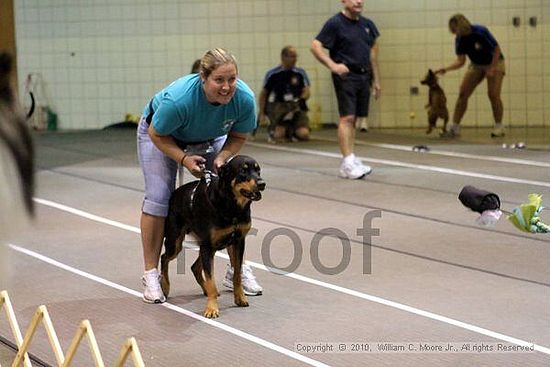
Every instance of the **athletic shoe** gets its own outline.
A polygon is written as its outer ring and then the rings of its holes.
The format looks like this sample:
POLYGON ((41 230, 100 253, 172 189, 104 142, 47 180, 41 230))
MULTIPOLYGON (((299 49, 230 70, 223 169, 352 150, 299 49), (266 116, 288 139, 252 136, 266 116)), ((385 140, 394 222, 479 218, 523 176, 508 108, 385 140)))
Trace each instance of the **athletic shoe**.
POLYGON ((499 128, 494 128, 492 132, 491 133, 491 137, 494 138, 500 137, 504 137, 505 135, 504 129, 501 127, 499 128))
POLYGON ((160 285, 160 275, 157 268, 144 272, 144 275, 142 277, 142 283, 144 287, 143 296, 143 301, 147 303, 157 304, 160 303, 164 303, 166 300, 160 285))
POLYGON ((340 167, 340 177, 350 179, 361 179, 367 175, 371 171, 370 167, 362 165, 361 163, 356 161, 356 160, 351 163, 347 163, 343 160, 340 167))
POLYGON ((460 137, 460 132, 452 129, 450 129, 447 131, 441 132, 440 135, 441 138, 455 138, 460 137))
POLYGON ((355 157, 354 162, 355 165, 361 166, 366 170, 366 174, 364 175, 369 175, 372 171, 372 167, 369 166, 362 163, 362 162, 359 158, 355 157))
MULTIPOLYGON (((241 279, 243 288, 245 295, 250 296, 255 296, 262 295, 264 289, 258 284, 250 266, 246 264, 243 264, 242 267, 241 279)), ((233 290, 233 268, 228 265, 225 277, 222 283, 224 286, 232 290, 233 290)))

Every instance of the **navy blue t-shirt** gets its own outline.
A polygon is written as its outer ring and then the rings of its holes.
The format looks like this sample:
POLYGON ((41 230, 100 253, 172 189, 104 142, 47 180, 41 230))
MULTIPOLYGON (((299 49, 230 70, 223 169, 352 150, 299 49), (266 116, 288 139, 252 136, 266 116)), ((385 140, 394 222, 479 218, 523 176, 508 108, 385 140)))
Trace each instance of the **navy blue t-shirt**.
POLYGON ((361 66, 370 68, 370 52, 380 34, 374 22, 362 16, 357 20, 348 19, 343 13, 339 13, 327 21, 316 38, 326 48, 330 51, 330 57, 337 63, 343 63, 347 65, 361 66))
MULTIPOLYGON (((486 27, 479 25, 472 25, 472 32, 466 36, 457 36, 455 42, 456 55, 467 55, 474 64, 483 65, 489 65, 492 63, 494 52, 499 43, 496 40, 486 27)), ((503 55, 501 53, 501 59, 504 59, 503 55)))
POLYGON ((267 91, 269 96, 273 95, 273 101, 282 102, 289 102, 300 98, 303 92, 304 88, 310 86, 310 82, 305 70, 296 67, 289 69, 285 69, 281 66, 277 66, 266 73, 263 88, 267 91))

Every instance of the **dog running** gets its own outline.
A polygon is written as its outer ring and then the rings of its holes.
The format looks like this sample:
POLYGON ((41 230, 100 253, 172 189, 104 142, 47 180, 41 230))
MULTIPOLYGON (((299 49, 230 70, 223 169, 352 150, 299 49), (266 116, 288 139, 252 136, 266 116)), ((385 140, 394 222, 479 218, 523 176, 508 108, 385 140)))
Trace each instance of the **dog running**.
POLYGON ((447 130, 447 126, 449 118, 449 114, 446 103, 447 101, 444 91, 438 83, 438 79, 435 73, 430 69, 425 77, 420 83, 429 87, 429 103, 425 106, 428 111, 428 122, 429 124, 426 133, 429 134, 435 129, 437 121, 440 118, 444 120, 444 126, 443 124, 442 134, 445 134, 447 130))
POLYGON ((199 256, 191 267, 196 280, 207 297, 207 304, 203 314, 206 318, 215 318, 219 316, 218 293, 213 276, 214 256, 217 251, 227 248, 231 264, 234 270, 233 281, 234 302, 238 306, 247 308, 248 302, 241 283, 241 268, 245 246, 245 238, 251 227, 251 202, 261 200, 266 184, 260 175, 260 166, 253 158, 242 155, 236 155, 219 168, 218 176, 206 172, 203 178, 180 187, 172 194, 169 205, 169 211, 165 225, 164 253, 161 257, 161 286, 164 294, 167 298, 170 291, 169 262, 177 257, 182 249, 182 244, 186 234, 193 232, 199 241, 199 256))

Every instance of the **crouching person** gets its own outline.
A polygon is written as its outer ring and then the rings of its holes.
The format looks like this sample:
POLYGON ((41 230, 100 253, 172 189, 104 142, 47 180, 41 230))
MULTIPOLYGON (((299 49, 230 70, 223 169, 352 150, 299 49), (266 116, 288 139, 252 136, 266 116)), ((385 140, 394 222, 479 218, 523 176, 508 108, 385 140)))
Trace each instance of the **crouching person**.
POLYGON ((281 64, 266 73, 263 89, 259 97, 260 115, 260 123, 269 120, 269 142, 279 142, 287 140, 308 140, 310 132, 306 101, 310 96, 310 82, 306 73, 303 69, 296 67, 298 55, 296 49, 292 46, 287 46, 281 50, 281 64))

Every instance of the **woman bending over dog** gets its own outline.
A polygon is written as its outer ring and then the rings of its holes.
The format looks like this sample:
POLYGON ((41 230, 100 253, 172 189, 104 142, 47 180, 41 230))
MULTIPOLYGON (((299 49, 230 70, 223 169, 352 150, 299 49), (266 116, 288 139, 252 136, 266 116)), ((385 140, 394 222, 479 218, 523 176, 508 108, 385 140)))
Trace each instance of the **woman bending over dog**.
MULTIPOLYGON (((154 96, 144 110, 137 133, 138 147, 138 156, 145 180, 145 195, 140 223, 145 270, 142 280, 144 288, 143 300, 148 303, 163 303, 166 299, 160 287, 158 265, 164 237, 164 227, 169 205, 169 200, 175 186, 178 163, 184 167, 196 177, 200 177, 205 169, 215 171, 225 163, 228 158, 238 153, 247 139, 248 134, 254 130, 256 125, 256 108, 254 93, 244 82, 238 79, 237 63, 233 55, 226 50, 217 48, 207 52, 201 60, 199 73, 185 76, 175 81, 154 96)), ((259 295, 263 291, 255 279, 249 266, 243 264, 242 281, 244 290, 246 295, 259 295)), ((223 285, 232 288, 233 271, 229 266, 223 285)))
POLYGON ((472 25, 464 15, 457 14, 449 19, 449 29, 456 37, 455 41, 456 47, 457 60, 452 64, 437 71, 436 74, 444 74, 448 71, 460 69, 466 63, 466 55, 470 59, 471 63, 463 79, 453 117, 453 124, 448 134, 451 138, 460 135, 460 123, 467 109, 468 100, 478 85, 487 77, 488 94, 492 107, 495 125, 490 137, 504 137, 504 131, 502 126, 503 106, 501 95, 502 84, 505 73, 504 57, 497 41, 486 27, 479 25, 472 25))

